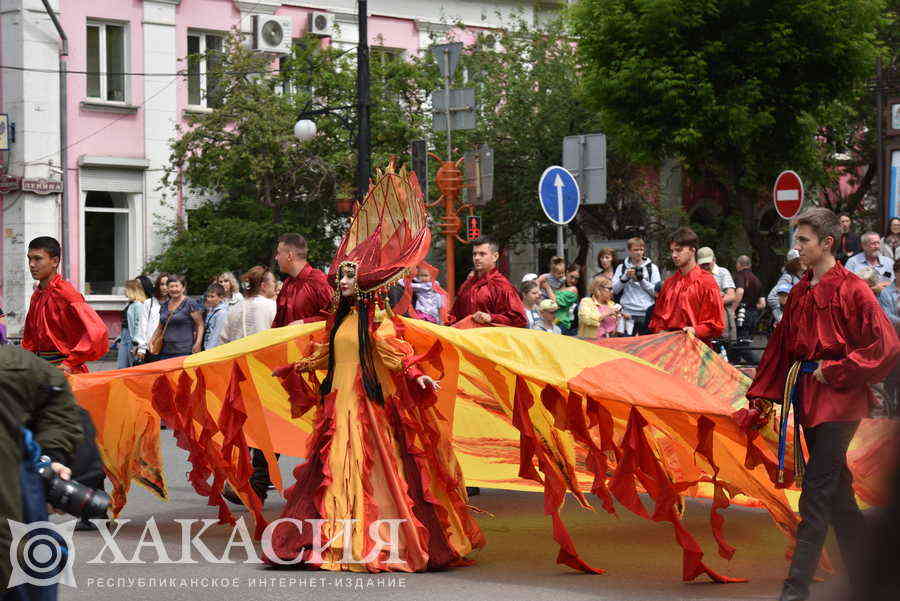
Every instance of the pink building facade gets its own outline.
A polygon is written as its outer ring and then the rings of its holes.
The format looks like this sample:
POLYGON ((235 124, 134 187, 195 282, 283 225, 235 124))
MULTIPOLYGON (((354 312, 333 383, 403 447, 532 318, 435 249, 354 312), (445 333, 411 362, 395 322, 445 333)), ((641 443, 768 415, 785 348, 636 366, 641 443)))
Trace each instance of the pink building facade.
MULTIPOLYGON (((66 165, 61 165, 59 52, 60 37, 40 0, 0 0, 0 107, 17 129, 9 151, 0 153, 6 175, 13 178, 65 180, 66 194, 38 194, 11 189, 1 196, 0 227, 0 305, 7 314, 10 333, 15 336, 23 323, 33 285, 25 259, 27 242, 38 235, 53 235, 64 244, 64 272, 108 322, 112 336, 117 334, 120 310, 124 307, 123 282, 141 273, 143 265, 163 248, 163 232, 195 199, 180 197, 177 190, 161 189, 161 175, 169 156, 169 144, 187 113, 209 111, 203 94, 205 64, 191 64, 189 77, 187 56, 216 48, 234 27, 252 36, 253 20, 278 18, 295 39, 325 23, 324 37, 343 47, 352 48, 358 39, 357 5, 354 0, 50 0, 68 40, 66 165)), ((446 23, 489 28, 498 27, 513 13, 534 20, 566 3, 559 0, 529 6, 517 1, 370 0, 368 25, 370 44, 405 53, 418 53, 440 38, 459 36, 446 23)))

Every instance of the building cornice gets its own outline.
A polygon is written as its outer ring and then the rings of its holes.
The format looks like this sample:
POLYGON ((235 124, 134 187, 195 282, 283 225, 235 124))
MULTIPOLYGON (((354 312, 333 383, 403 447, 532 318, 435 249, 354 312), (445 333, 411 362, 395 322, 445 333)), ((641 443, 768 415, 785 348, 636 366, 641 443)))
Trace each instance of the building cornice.
POLYGON ((441 23, 419 19, 414 19, 414 21, 417 31, 429 33, 446 33, 453 29, 452 25, 445 23, 441 23))
POLYGON ((171 5, 176 6, 180 4, 181 0, 144 0, 144 4, 160 4, 171 5))
POLYGON ((274 14, 282 5, 281 0, 234 0, 234 4, 242 13, 263 14, 274 14))
POLYGON ((148 169, 150 165, 150 161, 146 159, 142 158, 90 155, 82 155, 78 157, 78 163, 79 167, 99 167, 129 169, 148 169))

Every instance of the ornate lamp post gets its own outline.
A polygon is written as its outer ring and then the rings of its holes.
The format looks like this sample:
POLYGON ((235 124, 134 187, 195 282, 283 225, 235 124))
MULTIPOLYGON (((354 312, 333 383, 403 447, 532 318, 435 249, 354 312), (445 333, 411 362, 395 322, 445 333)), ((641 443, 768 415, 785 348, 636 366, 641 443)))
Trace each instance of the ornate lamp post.
POLYGON ((356 130, 356 141, 357 161, 355 183, 356 187, 355 202, 361 202, 367 192, 370 173, 371 155, 369 50, 367 28, 367 0, 357 0, 359 33, 357 52, 357 101, 355 105, 338 107, 329 107, 301 112, 294 127, 294 135, 301 141, 309 141, 317 134, 317 127, 310 117, 336 113, 343 110, 356 109, 357 121, 355 129, 348 121, 344 120, 345 125, 352 131, 356 130))

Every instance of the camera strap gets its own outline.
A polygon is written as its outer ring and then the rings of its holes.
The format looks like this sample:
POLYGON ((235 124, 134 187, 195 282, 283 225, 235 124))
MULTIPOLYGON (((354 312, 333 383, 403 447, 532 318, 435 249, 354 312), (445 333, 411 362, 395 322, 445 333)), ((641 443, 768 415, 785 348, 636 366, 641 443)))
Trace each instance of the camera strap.
POLYGON ((46 505, 46 484, 38 472, 42 467, 49 466, 49 462, 43 460, 41 447, 34 439, 32 432, 27 428, 22 427, 22 450, 23 454, 20 472, 20 479, 22 502, 22 516, 24 524, 48 520, 46 505))

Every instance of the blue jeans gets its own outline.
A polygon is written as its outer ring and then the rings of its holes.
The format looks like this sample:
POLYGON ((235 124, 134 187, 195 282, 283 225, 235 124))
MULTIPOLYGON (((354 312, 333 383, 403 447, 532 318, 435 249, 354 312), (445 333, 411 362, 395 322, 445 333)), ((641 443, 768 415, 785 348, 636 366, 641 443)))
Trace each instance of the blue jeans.
POLYGON ((134 362, 134 356, 132 353, 132 336, 128 328, 123 328, 119 340, 117 350, 117 369, 124 369, 133 366, 134 362))

